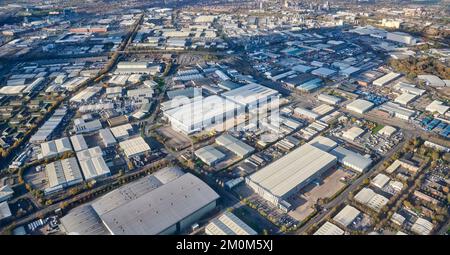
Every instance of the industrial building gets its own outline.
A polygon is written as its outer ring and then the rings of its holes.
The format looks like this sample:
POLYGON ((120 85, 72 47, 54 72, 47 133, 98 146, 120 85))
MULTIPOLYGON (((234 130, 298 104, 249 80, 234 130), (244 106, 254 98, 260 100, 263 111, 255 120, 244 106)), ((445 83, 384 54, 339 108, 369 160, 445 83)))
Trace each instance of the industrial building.
POLYGON ((14 193, 13 189, 8 186, 10 185, 7 185, 0 187, 0 202, 3 202, 8 200, 13 197, 14 193))
POLYGON ((54 157, 61 155, 65 152, 72 151, 72 147, 68 137, 58 139, 47 142, 41 143, 41 152, 42 153, 38 154, 38 159, 42 159, 54 157))
POLYGON ((317 98, 319 100, 323 102, 331 105, 335 105, 339 104, 342 100, 341 98, 335 96, 324 94, 319 94, 317 98))
POLYGON ((103 158, 103 153, 100 147, 97 146, 92 148, 77 152, 76 155, 78 159, 84 178, 86 181, 99 178, 110 175, 110 171, 108 166, 103 158))
POLYGON ((373 108, 374 104, 373 103, 366 100, 361 99, 357 99, 347 105, 346 108, 348 110, 361 114, 363 114, 373 108))
POLYGON ((117 142, 109 128, 107 128, 99 130, 99 137, 100 137, 102 141, 104 146, 107 147, 113 146, 118 143, 117 142))
POLYGON ((397 130, 395 127, 389 126, 387 125, 385 126, 377 132, 379 133, 377 134, 385 135, 383 136, 389 137, 393 135, 397 130))
POLYGON ((70 186, 75 185, 83 181, 83 178, 79 167, 77 161, 75 157, 70 158, 61 160, 50 163, 45 166, 45 171, 48 181, 48 187, 44 190, 46 194, 58 191, 70 186))
POLYGON ((354 197, 355 200, 360 203, 369 207, 378 212, 386 205, 389 200, 389 199, 379 194, 375 193, 372 189, 368 188, 363 188, 362 190, 357 193, 354 197))
POLYGON ((254 151, 254 148, 248 145, 234 137, 228 134, 223 134, 217 138, 215 142, 219 145, 224 147, 232 152, 241 158, 242 158, 248 155, 254 151))
POLYGON ((338 145, 335 141, 329 138, 322 136, 317 136, 309 142, 307 143, 323 151, 329 152, 330 151, 337 147, 338 145))
POLYGON ((450 108, 450 106, 446 106, 443 102, 436 100, 433 101, 433 102, 428 105, 425 109, 427 111, 433 113, 437 112, 438 113, 442 115, 444 115, 450 108))
POLYGON ((0 202, 0 221, 1 221, 8 218, 12 216, 12 214, 9 206, 7 202, 0 202))
POLYGON ((336 156, 339 162, 345 166, 349 167, 354 170, 359 172, 363 172, 367 170, 371 165, 372 164, 372 160, 357 153, 344 148, 340 146, 339 146, 329 152, 332 154, 336 156))
POLYGON ((139 137, 134 138, 120 142, 119 145, 122 150, 123 150, 125 155, 129 158, 139 156, 151 150, 150 146, 147 144, 143 138, 139 136, 139 137))
POLYGON ((117 64, 117 67, 115 71, 116 74, 146 74, 155 75, 161 72, 161 68, 162 68, 160 64, 154 64, 147 62, 128 62, 122 61, 117 64))
POLYGON ((406 33, 402 32, 388 32, 386 35, 386 39, 392 41, 408 45, 415 45, 417 42, 416 38, 406 33))
POLYGON ((387 185, 389 183, 390 179, 389 177, 382 173, 378 173, 371 181, 371 183, 373 186, 378 188, 381 189, 387 185))
POLYGON ((111 132, 118 141, 122 141, 126 139, 130 136, 130 134, 133 129, 132 125, 128 123, 122 125, 110 128, 110 130, 111 132))
POLYGON ((328 221, 327 221, 312 235, 342 235, 345 233, 344 230, 343 230, 334 224, 328 221))
POLYGON ((164 116, 168 119, 173 129, 186 134, 190 134, 210 128, 215 125, 222 124, 224 120, 233 120, 235 116, 235 111, 239 112, 241 108, 239 105, 231 101, 216 95, 215 95, 194 101, 176 108, 170 109, 164 112, 164 116))
POLYGON ((82 135, 74 135, 70 137, 70 140, 72 144, 74 151, 77 152, 83 150, 88 149, 87 143, 82 135))
POLYGON ((209 166, 213 166, 224 159, 225 159, 226 155, 212 146, 213 145, 209 145, 195 151, 195 155, 206 164, 209 166))
POLYGON ((305 144, 246 178, 246 183, 257 193, 263 198, 284 210, 289 210, 290 206, 288 202, 285 201, 288 197, 297 192, 323 173, 336 165, 337 160, 336 157, 309 144, 305 144))
POLYGON ((379 110, 384 111, 397 118, 404 120, 409 120, 413 118, 416 114, 416 111, 403 107, 395 103, 389 102, 385 103, 379 107, 379 110))
POLYGON ((314 120, 318 119, 321 116, 315 112, 304 108, 298 107, 297 106, 294 110, 294 113, 300 116, 306 117, 306 118, 314 120))
POLYGON ((361 213, 359 210, 352 206, 348 205, 347 205, 335 216, 334 216, 333 220, 341 225, 346 227, 353 223, 355 220, 361 213))
POLYGON ((391 72, 379 78, 374 81, 373 82, 374 85, 379 86, 383 86, 387 84, 400 77, 401 75, 402 74, 391 72))
POLYGON ((398 103, 405 106, 407 105, 414 100, 417 96, 418 95, 407 93, 409 92, 405 92, 394 99, 394 102, 398 103))
POLYGON ((87 101, 93 97, 96 94, 102 90, 102 87, 88 87, 86 88, 74 96, 70 99, 70 102, 77 103, 81 103, 87 101))
POLYGON ((257 232, 250 227, 240 219, 230 212, 225 212, 217 218, 213 219, 205 228, 205 233, 208 235, 257 235, 257 232))
POLYGON ((249 84, 224 93, 221 95, 228 99, 247 108, 251 109, 256 107, 260 107, 277 99, 278 99, 278 91, 255 83, 249 84))
POLYGON ((429 235, 433 229, 434 228, 433 224, 429 221, 425 219, 418 217, 414 224, 412 225, 411 230, 413 232, 420 235, 429 235))
POLYGON ((365 131, 358 127, 354 126, 352 127, 344 132, 343 131, 342 137, 347 139, 351 141, 353 141, 357 138, 364 134, 365 131))
POLYGON ((393 88, 404 93, 407 93, 419 96, 423 95, 423 94, 427 91, 416 87, 415 85, 402 82, 398 82, 397 84, 393 86, 393 88))
MULTIPOLYGON (((81 234, 85 235, 98 234, 127 235, 143 235, 172 234, 179 233, 186 229, 216 207, 216 201, 220 196, 200 179, 189 173, 183 175, 168 173, 164 173, 160 176, 150 175, 123 186, 105 195, 86 207, 76 208, 61 219, 61 227, 67 234, 81 234)), ((172 172, 172 167, 157 171, 172 172)))

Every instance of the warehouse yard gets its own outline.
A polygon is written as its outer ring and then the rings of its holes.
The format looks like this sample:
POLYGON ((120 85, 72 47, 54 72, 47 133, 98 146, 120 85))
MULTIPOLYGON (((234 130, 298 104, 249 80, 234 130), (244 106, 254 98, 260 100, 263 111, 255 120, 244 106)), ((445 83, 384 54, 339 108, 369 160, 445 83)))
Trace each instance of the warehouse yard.
POLYGON ((289 200, 289 201, 295 209, 289 212, 290 216, 299 221, 302 221, 308 217, 314 210, 313 206, 319 198, 327 198, 331 197, 346 185, 340 179, 346 179, 351 175, 341 169, 332 169, 324 174, 325 177, 322 182, 319 186, 315 185, 318 183, 312 183, 303 189, 298 196, 292 197, 289 200))

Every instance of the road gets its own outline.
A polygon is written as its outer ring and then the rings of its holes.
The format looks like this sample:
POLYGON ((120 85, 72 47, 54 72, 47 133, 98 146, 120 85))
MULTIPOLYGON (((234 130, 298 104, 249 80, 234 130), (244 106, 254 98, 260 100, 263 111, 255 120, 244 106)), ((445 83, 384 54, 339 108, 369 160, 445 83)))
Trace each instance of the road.
POLYGON ((331 209, 340 204, 347 199, 350 192, 355 190, 364 180, 372 175, 374 171, 376 171, 384 162, 385 158, 389 158, 396 152, 403 147, 404 143, 409 140, 410 136, 405 134, 405 138, 399 143, 390 151, 384 156, 386 157, 381 160, 369 170, 361 175, 358 179, 354 180, 345 190, 334 199, 323 207, 321 211, 295 232, 297 234, 303 234, 312 224, 320 222, 323 218, 329 214, 331 209))

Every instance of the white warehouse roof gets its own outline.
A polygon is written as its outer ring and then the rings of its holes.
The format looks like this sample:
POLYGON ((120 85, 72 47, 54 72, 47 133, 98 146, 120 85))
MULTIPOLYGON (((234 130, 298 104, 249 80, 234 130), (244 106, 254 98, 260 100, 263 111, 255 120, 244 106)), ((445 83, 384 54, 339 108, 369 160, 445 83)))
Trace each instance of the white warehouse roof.
POLYGON ((84 138, 81 134, 77 135, 74 135, 70 137, 71 142, 73 147, 76 152, 78 151, 87 149, 88 147, 84 138))
POLYGON ((70 142, 68 138, 64 136, 64 138, 54 140, 47 142, 41 143, 41 153, 38 157, 42 158, 46 158, 58 155, 67 151, 72 151, 72 147, 70 142))
POLYGON ((364 130, 358 127, 354 126, 344 132, 343 135, 343 137, 352 141, 353 141, 357 138, 361 136, 364 132, 364 130))
POLYGON ((361 212, 353 206, 347 205, 332 219, 335 221, 346 227, 352 223, 360 214, 361 212))
POLYGON ((226 155, 212 146, 210 145, 209 145, 195 151, 195 155, 208 165, 213 165, 226 157, 226 155))
POLYGON ((82 172, 86 181, 94 178, 105 176, 110 174, 109 168, 103 158, 103 153, 99 146, 77 152, 77 156, 82 172))
POLYGON ((228 99, 233 101, 242 105, 252 105, 259 101, 264 101, 272 97, 276 97, 278 95, 278 91, 255 83, 249 84, 224 93, 222 95, 228 99))
POLYGON ((356 112, 361 114, 367 112, 365 111, 369 111, 374 105, 373 103, 366 100, 361 99, 357 99, 347 105, 346 107, 348 110, 356 112))
POLYGON ((313 234, 316 235, 343 235, 344 233, 344 231, 337 226, 332 223, 327 221, 313 234))
POLYGON ((316 175, 317 173, 327 169, 336 162, 336 157, 313 146, 308 144, 305 144, 248 177, 252 182, 257 184, 275 196, 282 197, 301 184, 306 182, 316 175))
POLYGON ((119 145, 124 152, 127 157, 129 158, 131 157, 140 155, 146 152, 151 150, 150 146, 147 144, 143 138, 139 136, 139 137, 134 138, 124 141, 120 142, 119 145))
POLYGON ((219 217, 213 220, 207 225, 205 229, 205 233, 209 235, 257 235, 257 232, 250 227, 231 212, 225 212, 219 217))
POLYGON ((338 146, 330 152, 331 154, 335 155, 340 163, 353 169, 360 172, 363 172, 368 169, 371 164, 372 164, 372 160, 363 156, 358 153, 351 151, 340 146, 338 146))

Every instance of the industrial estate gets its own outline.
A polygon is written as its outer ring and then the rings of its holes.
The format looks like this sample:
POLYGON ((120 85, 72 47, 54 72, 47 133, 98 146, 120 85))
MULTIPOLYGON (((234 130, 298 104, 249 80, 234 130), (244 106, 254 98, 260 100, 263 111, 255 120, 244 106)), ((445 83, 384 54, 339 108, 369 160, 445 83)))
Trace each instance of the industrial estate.
POLYGON ((0 2, 0 233, 7 235, 415 235, 447 235, 450 230, 449 204, 450 200, 450 2, 446 0, 355 0, 315 1, 311 0, 177 1, 24 1, 0 2))

